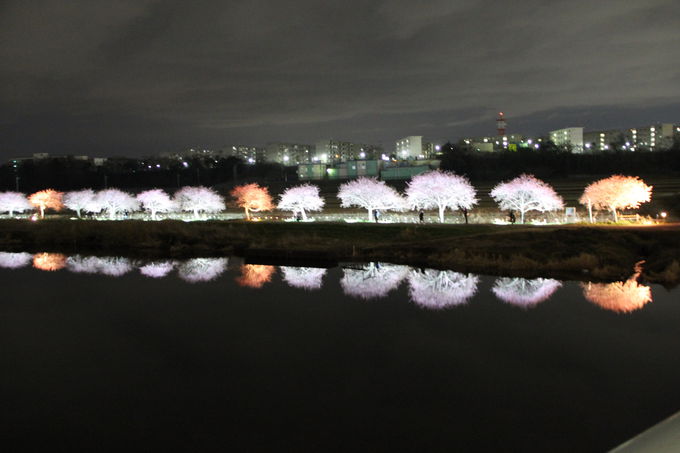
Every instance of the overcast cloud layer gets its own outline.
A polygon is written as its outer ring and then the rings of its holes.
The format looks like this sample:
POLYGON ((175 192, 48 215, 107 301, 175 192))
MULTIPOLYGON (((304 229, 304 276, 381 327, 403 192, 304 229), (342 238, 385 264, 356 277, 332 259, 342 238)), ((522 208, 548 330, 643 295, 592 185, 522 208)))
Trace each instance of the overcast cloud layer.
POLYGON ((534 134, 561 127, 582 126, 588 128, 627 127, 660 121, 680 123, 680 6, 676 0, 523 1, 511 2, 461 0, 333 1, 306 0, 296 1, 54 0, 0 1, 0 153, 2 158, 39 152, 109 155, 142 155, 194 146, 219 148, 231 143, 261 144, 276 140, 309 143, 327 137, 382 144, 390 148, 394 140, 405 135, 422 135, 435 140, 457 139, 464 135, 493 133, 496 111, 506 111, 510 132, 534 134))

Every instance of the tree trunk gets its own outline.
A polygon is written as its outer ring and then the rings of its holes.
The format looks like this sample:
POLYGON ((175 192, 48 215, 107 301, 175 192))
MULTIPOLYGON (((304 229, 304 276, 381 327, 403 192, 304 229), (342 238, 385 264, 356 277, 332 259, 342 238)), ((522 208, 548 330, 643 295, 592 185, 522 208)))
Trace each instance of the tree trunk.
POLYGON ((305 212, 303 208, 300 208, 300 212, 302 217, 302 219, 306 221, 307 219, 307 217, 305 212))
POLYGON ((373 217, 373 210, 371 208, 367 208, 368 212, 368 221, 371 222, 374 220, 373 217))
POLYGON ((13 215, 13 210, 10 209, 9 212, 9 217, 12 217, 13 215))
POLYGON ((40 206, 40 217, 43 218, 44 218, 44 211, 45 207, 44 206, 40 206))
POLYGON ((157 220, 156 216, 156 212, 157 211, 153 210, 151 212, 151 219, 153 220, 157 220))
POLYGON ((76 208, 77 216, 80 220, 81 218, 81 210, 79 207, 77 210, 76 208))
POLYGON ((115 220, 116 211, 113 209, 109 209, 109 220, 115 220))
POLYGON ((439 219, 440 223, 444 223, 444 216, 445 206, 440 206, 438 207, 439 213, 439 219))
POLYGON ((245 210, 246 220, 250 220, 251 216, 250 218, 250 213, 248 207, 244 207, 245 210))
POLYGON ((198 209, 195 209, 193 210, 194 214, 194 219, 197 220, 198 220, 198 214, 199 216, 198 209))
POLYGON ((612 209, 613 216, 614 218, 614 222, 618 222, 618 217, 616 209, 612 209))
POLYGON ((525 212, 524 210, 520 210, 521 224, 522 224, 526 223, 524 222, 525 218, 525 212))
POLYGON ((588 202, 588 206, 589 218, 590 223, 594 223, 592 211, 592 204, 589 200, 588 202))

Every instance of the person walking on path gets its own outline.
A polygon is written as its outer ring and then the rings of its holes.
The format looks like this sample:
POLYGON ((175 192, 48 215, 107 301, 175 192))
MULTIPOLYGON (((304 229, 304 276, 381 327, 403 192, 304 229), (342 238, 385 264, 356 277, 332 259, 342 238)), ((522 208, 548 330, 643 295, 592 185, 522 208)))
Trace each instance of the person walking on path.
POLYGON ((420 210, 419 215, 419 222, 422 223, 424 222, 424 214, 423 210, 420 210))

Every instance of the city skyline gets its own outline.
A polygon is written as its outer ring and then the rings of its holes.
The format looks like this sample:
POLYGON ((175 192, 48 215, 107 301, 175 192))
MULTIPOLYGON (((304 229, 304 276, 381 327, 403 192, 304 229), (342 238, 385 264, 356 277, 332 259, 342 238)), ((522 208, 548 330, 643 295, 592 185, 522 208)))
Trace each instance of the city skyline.
POLYGON ((0 8, 0 54, 7 63, 0 71, 0 158, 36 153, 141 156, 195 146, 218 148, 230 144, 264 145, 276 141, 311 144, 324 137, 391 147, 400 136, 421 135, 438 142, 494 133, 496 112, 506 111, 509 133, 537 135, 573 125, 595 130, 677 121, 680 104, 680 76, 675 61, 678 56, 677 9, 673 1, 657 0, 642 4, 608 1, 561 4, 532 1, 510 6, 481 1, 435 1, 424 7, 405 2, 344 2, 342 6, 303 1, 284 5, 268 1, 248 3, 148 1, 130 2, 4 2, 0 8))

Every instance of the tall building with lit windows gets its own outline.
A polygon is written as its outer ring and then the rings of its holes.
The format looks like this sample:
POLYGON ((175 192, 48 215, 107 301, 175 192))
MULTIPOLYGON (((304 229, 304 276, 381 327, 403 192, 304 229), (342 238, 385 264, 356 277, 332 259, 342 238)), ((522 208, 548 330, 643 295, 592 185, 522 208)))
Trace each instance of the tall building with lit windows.
POLYGON ((267 144, 265 152, 265 160, 268 162, 273 162, 288 166, 295 166, 301 164, 310 162, 313 151, 312 145, 291 143, 276 142, 267 144))
POLYGON ((222 157, 236 157, 242 159, 246 163, 251 164, 260 163, 265 160, 265 149, 259 147, 244 145, 234 145, 224 148, 221 153, 222 157))
POLYGON ((379 146, 329 139, 323 139, 316 142, 315 146, 315 150, 311 159, 315 163, 332 163, 345 162, 353 160, 369 160, 380 159, 383 153, 383 148, 379 146))
POLYGON ((631 150, 651 150, 651 151, 670 148, 673 144, 674 135, 680 132, 677 127, 670 123, 661 123, 653 125, 641 127, 631 128, 628 132, 630 140, 630 146, 631 150))
POLYGON ((440 146, 432 143, 423 142, 423 136, 410 136, 397 140, 395 144, 395 155, 398 160, 417 159, 427 159, 434 158, 436 153, 440 150, 440 146))
POLYGON ((550 131, 549 136, 551 141, 558 147, 570 147, 572 152, 579 153, 583 152, 584 140, 583 127, 569 127, 557 130, 550 131))

